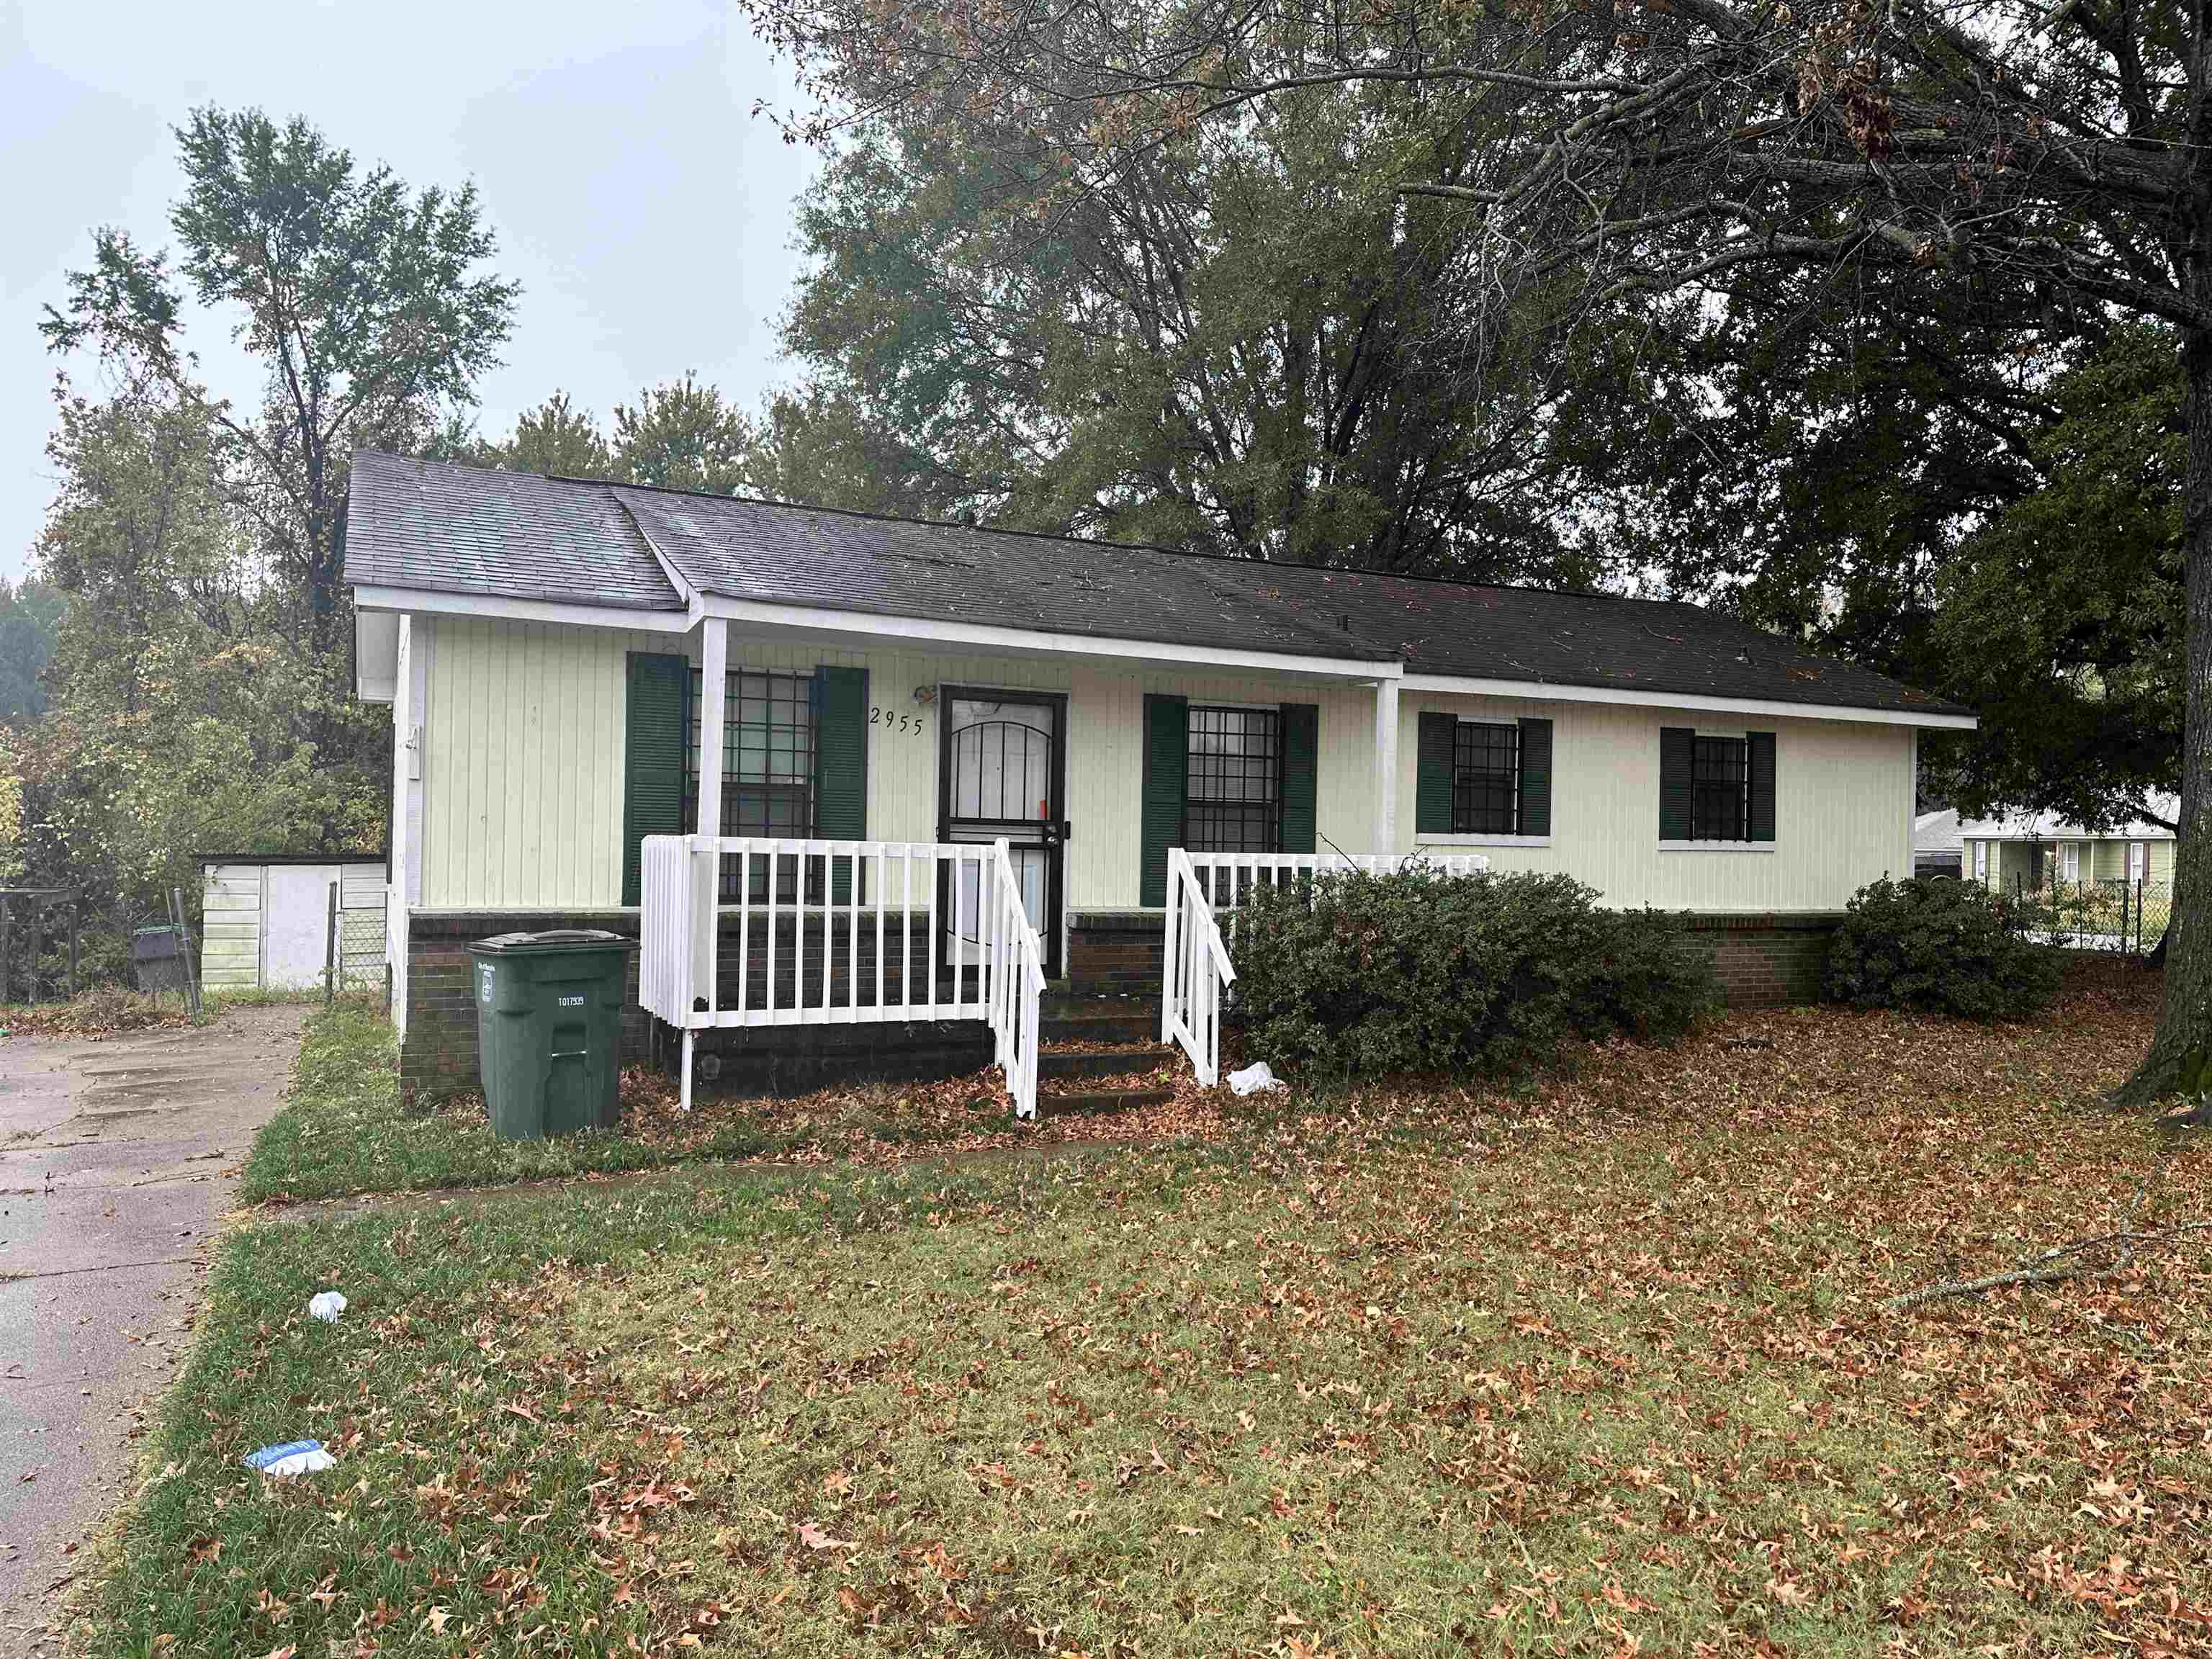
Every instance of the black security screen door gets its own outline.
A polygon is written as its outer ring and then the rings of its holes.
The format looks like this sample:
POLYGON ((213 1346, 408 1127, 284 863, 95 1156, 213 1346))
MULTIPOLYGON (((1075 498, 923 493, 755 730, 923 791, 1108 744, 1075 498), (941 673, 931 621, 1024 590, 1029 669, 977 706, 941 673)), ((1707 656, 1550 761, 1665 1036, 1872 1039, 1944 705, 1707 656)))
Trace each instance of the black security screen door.
MULTIPOLYGON (((956 842, 1006 841, 1030 924, 1040 933, 1048 975, 1057 975, 1062 873, 1062 845, 1067 828, 1063 817, 1065 696, 1052 695, 945 689, 940 757, 941 839, 956 842)), ((964 891, 944 895, 946 927, 952 933, 955 897, 967 922, 948 945, 956 960, 972 960, 979 896, 971 874, 964 891)))

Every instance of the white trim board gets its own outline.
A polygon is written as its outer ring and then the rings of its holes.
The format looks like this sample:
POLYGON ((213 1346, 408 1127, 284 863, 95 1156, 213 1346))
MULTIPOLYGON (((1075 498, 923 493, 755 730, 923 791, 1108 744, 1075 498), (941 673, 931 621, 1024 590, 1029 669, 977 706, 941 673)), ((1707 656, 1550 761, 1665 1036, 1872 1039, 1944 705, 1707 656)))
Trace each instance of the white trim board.
POLYGON ((1095 636, 732 599, 708 594, 699 601, 705 615, 755 626, 835 638, 859 635, 912 647, 946 647, 1023 654, 1127 660, 1133 663, 1245 668, 1314 678, 1372 682, 1401 678, 1403 666, 1395 660, 1343 659, 1275 652, 1176 644, 1115 636, 1095 636))
POLYGON ((356 611, 398 611, 455 615, 647 632, 682 633, 690 630, 695 619, 686 611, 570 604, 548 600, 469 594, 362 583, 354 587, 356 611))
POLYGON ((1401 680, 1401 690, 1412 694, 1434 693, 1504 698, 1531 702, 1577 702, 1691 710, 1710 710, 1737 714, 1960 730, 1978 729, 1978 716, 1866 708, 1846 706, 1584 686, 1553 683, 1408 673, 1401 680))
POLYGON ((1553 843, 1550 836, 1437 832, 1420 835, 1414 850, 1417 854, 1429 848, 1549 848, 1553 843))
POLYGON ((856 641, 878 641, 893 647, 935 647, 1009 654, 1124 661, 1135 665, 1244 668, 1294 677, 1372 684, 1401 677, 1403 665, 1390 660, 1328 658, 1295 653, 1174 644, 1113 636, 1093 636, 694 595, 688 611, 633 610, 363 584, 354 588, 357 612, 403 611, 459 615, 635 631, 685 633, 707 617, 850 646, 856 641))

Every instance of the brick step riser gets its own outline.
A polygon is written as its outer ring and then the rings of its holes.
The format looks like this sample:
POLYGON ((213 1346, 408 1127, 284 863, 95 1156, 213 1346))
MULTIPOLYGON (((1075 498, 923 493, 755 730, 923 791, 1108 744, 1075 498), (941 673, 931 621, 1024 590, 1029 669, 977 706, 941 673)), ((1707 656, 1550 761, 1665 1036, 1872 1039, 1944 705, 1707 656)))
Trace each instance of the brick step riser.
POLYGON ((1158 1033, 1158 1021, 1067 1021, 1046 1018, 1041 1022, 1042 1040, 1048 1047, 1059 1042, 1106 1042, 1130 1046, 1157 1043, 1158 1033))
POLYGON ((1150 1073, 1170 1064, 1170 1052, 1155 1048, 1128 1053, 1094 1051, 1054 1052, 1048 1047, 1037 1056, 1040 1078, 1091 1078, 1150 1073))

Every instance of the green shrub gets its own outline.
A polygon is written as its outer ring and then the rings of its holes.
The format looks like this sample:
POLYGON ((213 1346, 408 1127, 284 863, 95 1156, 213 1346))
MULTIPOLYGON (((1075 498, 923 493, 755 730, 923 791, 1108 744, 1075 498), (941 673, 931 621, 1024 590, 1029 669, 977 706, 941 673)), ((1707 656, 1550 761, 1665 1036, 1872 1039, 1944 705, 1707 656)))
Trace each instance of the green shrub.
POLYGON ((2034 911, 1975 884, 1946 878, 1884 878, 1863 888, 1852 899, 1832 946, 1826 985, 1831 999, 1864 1006, 1907 1007, 1986 1022, 2027 1018, 2046 1006, 2060 989, 2061 967, 2057 949, 2028 937, 2034 911))
POLYGON ((1678 927, 1658 913, 1600 909, 1595 890, 1562 875, 1449 875, 1419 862, 1389 873, 1338 872, 1258 892, 1236 914, 1236 1015, 1247 1029, 1251 1053, 1283 1069, 1370 1075, 1467 1067, 1511 1073, 1553 1060, 1566 1039, 1628 1033, 1641 1040, 1668 1041, 1690 1030, 1718 1000, 1709 958, 1685 947, 1678 927))

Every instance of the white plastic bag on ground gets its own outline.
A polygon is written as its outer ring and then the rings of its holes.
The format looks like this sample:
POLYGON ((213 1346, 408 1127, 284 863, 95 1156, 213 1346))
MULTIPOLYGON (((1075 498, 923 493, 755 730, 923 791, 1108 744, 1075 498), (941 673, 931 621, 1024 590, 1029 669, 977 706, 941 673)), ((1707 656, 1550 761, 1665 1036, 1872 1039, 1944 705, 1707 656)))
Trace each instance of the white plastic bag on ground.
POLYGON ((241 1459, 245 1466, 269 1476, 284 1478, 320 1472, 334 1467, 336 1460, 318 1440, 305 1440, 264 1447, 241 1459))
POLYGON ((337 1322, 348 1304, 346 1297, 341 1293, 332 1291, 319 1293, 312 1297, 307 1306, 307 1311, 312 1317, 327 1322, 337 1322))
POLYGON ((1228 1080, 1234 1095, 1243 1097, 1262 1091, 1281 1090, 1286 1087, 1273 1073, 1267 1062, 1261 1061, 1230 1074, 1228 1080))

